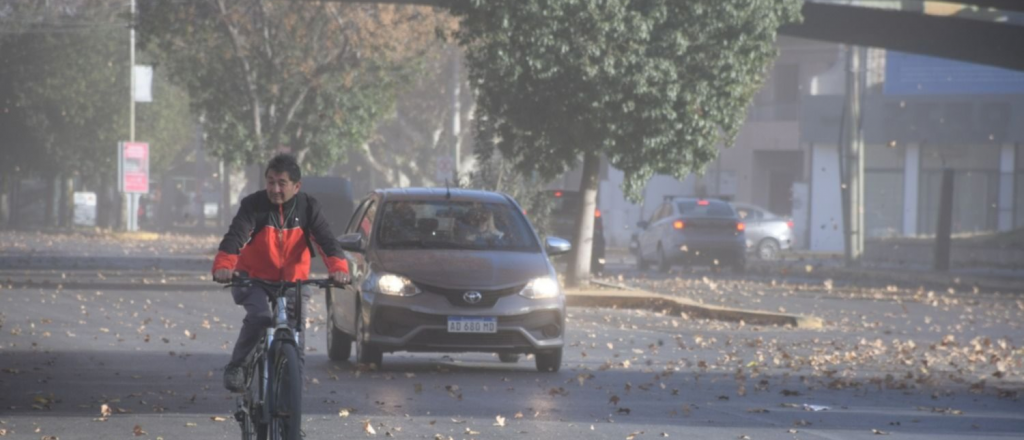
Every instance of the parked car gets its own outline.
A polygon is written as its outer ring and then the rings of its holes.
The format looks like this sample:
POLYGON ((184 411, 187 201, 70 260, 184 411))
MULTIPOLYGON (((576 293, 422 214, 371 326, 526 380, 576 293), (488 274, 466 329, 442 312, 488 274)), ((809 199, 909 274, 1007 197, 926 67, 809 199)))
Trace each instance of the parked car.
POLYGON ((538 371, 558 371, 561 363, 565 330, 565 299, 548 256, 570 251, 569 241, 549 236, 543 245, 517 202, 507 195, 477 190, 409 188, 376 190, 361 202, 339 241, 349 261, 354 283, 343 289, 333 289, 328 296, 329 331, 327 344, 329 357, 334 360, 348 359, 354 341, 358 363, 381 365, 385 352, 406 351, 448 352, 496 352, 502 362, 516 362, 522 354, 533 354, 538 371))
MULTIPOLYGON (((550 221, 554 235, 570 240, 572 247, 577 246, 574 241, 577 219, 582 201, 582 196, 579 191, 561 190, 549 190, 545 192, 550 195, 553 204, 550 215, 550 221)), ((591 257, 591 273, 598 273, 603 272, 605 264, 605 252, 606 248, 603 223, 599 209, 595 209, 595 217, 591 257)))
POLYGON ((744 271, 746 263, 746 245, 745 226, 729 203, 720 200, 670 196, 657 208, 649 221, 642 221, 637 224, 642 230, 637 236, 638 243, 636 252, 638 269, 645 271, 650 263, 655 262, 659 271, 666 272, 675 264, 694 265, 707 265, 713 267, 728 266, 738 272, 744 271))
POLYGON ((763 208, 754 205, 743 203, 732 203, 738 215, 745 225, 746 245, 749 252, 755 254, 760 260, 777 260, 780 256, 781 252, 792 249, 795 244, 793 230, 794 224, 792 220, 772 213, 763 208))

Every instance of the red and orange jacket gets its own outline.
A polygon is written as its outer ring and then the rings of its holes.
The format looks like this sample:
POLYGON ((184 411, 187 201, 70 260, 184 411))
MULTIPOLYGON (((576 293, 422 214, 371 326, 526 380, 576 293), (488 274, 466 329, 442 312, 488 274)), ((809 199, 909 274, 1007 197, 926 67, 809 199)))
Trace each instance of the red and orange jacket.
POLYGON ((317 200, 305 193, 300 192, 282 206, 271 203, 265 189, 246 196, 241 202, 240 207, 221 243, 212 270, 227 269, 247 272, 250 277, 274 281, 307 279, 309 275, 311 245, 317 245, 328 269, 332 273, 339 271, 349 273, 347 261, 341 258, 341 251, 317 200))

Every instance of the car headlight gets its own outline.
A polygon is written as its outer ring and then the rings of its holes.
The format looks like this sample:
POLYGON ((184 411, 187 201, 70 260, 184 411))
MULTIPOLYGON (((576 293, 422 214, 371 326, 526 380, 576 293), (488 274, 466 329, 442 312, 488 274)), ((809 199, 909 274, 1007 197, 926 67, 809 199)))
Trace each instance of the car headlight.
POLYGON ((532 280, 527 285, 519 294, 525 297, 532 299, 556 298, 560 293, 558 282, 550 277, 541 277, 532 280))
POLYGON ((405 277, 392 274, 384 274, 377 277, 376 282, 376 290, 382 294, 398 296, 412 296, 420 293, 420 290, 412 281, 405 277))

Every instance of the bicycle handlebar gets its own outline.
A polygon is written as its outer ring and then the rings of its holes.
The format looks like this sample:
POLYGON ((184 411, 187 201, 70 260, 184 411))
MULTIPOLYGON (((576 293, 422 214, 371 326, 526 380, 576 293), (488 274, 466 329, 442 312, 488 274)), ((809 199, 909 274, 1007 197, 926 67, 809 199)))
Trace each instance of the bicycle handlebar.
POLYGON ((300 284, 303 285, 315 285, 322 288, 335 287, 341 287, 330 278, 300 280, 294 281, 270 281, 258 278, 254 278, 237 275, 234 275, 230 282, 225 285, 224 288, 239 287, 249 287, 254 284, 261 284, 274 290, 278 290, 282 287, 296 286, 300 284))

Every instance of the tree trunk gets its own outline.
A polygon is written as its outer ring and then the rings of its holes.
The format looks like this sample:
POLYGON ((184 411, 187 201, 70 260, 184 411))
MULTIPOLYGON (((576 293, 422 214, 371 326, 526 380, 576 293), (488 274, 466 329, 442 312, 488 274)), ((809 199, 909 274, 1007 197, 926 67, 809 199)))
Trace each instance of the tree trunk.
POLYGON ((68 174, 63 175, 60 181, 61 185, 60 227, 74 227, 74 179, 69 172, 68 174))
POLYGON ((110 217, 111 204, 109 198, 110 173, 101 173, 97 192, 96 225, 101 228, 110 228, 111 224, 110 217))
POLYGON ((592 251, 596 204, 596 199, 598 184, 600 159, 595 152, 586 152, 584 157, 580 189, 582 197, 581 209, 578 214, 573 242, 575 246, 572 252, 566 280, 567 287, 576 287, 589 281, 592 251))
POLYGON ((219 221, 218 226, 222 229, 228 226, 231 220, 231 181, 230 177, 231 173, 231 165, 221 161, 220 164, 220 168, 222 183, 220 206, 218 210, 219 216, 219 221))
POLYGON ((11 194, 13 186, 12 179, 9 172, 5 172, 0 175, 0 230, 7 229, 10 227, 11 221, 11 194))
POLYGON ((56 184, 57 177, 54 175, 47 174, 45 178, 46 184, 45 195, 44 219, 43 223, 44 227, 52 227, 56 225, 57 214, 55 211, 58 205, 56 200, 59 196, 57 193, 58 187, 56 184))

